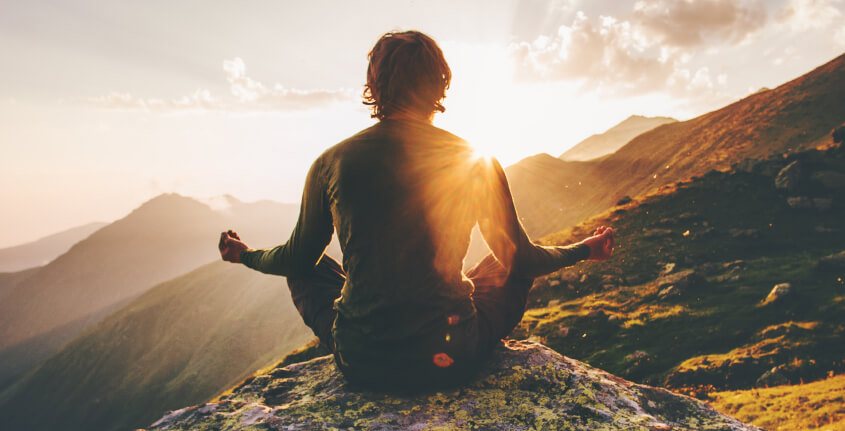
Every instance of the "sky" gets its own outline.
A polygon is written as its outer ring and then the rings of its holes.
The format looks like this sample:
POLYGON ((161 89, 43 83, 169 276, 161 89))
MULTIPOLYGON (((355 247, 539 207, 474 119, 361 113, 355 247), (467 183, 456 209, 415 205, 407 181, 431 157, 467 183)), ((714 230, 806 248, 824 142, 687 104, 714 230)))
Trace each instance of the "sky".
POLYGON ((12 246, 91 221, 115 221, 157 194, 171 192, 201 198, 230 194, 243 201, 266 199, 298 203, 308 166, 322 151, 375 122, 360 101, 369 48, 386 31, 416 29, 431 35, 441 46, 454 74, 445 102, 446 112, 435 117, 434 124, 457 134, 508 165, 541 151, 557 156, 589 135, 603 131, 633 114, 688 119, 730 103, 764 87, 772 88, 805 73, 845 52, 845 0, 687 0, 619 1, 578 0, 427 1, 234 1, 0 0, 0 192, 0 247, 12 246))

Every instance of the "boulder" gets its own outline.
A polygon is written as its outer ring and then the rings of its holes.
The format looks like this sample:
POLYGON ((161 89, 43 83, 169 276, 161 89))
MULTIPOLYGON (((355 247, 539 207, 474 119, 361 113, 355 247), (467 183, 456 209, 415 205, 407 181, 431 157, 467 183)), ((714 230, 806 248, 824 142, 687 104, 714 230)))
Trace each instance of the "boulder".
POLYGON ((787 204, 792 208, 796 209, 809 208, 813 208, 812 200, 805 196, 800 196, 796 197, 787 197, 787 204))
POLYGON ((659 291, 670 286, 674 286, 682 290, 698 287, 700 285, 704 282, 704 278, 694 270, 690 269, 681 271, 664 275, 658 278, 655 283, 659 291))
POLYGON ((786 385, 790 383, 789 379, 786 377, 782 371, 783 366, 777 366, 767 371, 757 379, 755 386, 759 388, 760 387, 770 387, 777 386, 786 385))
POLYGON ((845 250, 821 258, 818 262, 818 266, 819 270, 826 271, 845 271, 845 250))
POLYGON ((798 189, 801 172, 801 166, 799 161, 795 160, 779 171, 775 179, 775 187, 783 190, 794 191, 798 189))
POLYGON ((627 204, 631 202, 632 202, 632 198, 629 196, 625 196, 623 197, 617 201, 616 206, 619 206, 627 204))
POLYGON ((645 429, 691 429, 754 430, 758 429, 720 413, 701 401, 661 389, 633 383, 559 354, 540 344, 511 341, 498 347, 473 382, 461 388, 434 393, 403 397, 358 391, 348 386, 330 356, 275 369, 250 379, 217 401, 170 412, 152 425, 151 430, 214 429, 219 430, 259 429, 278 430, 339 429, 419 430, 436 428, 447 429, 523 430, 534 429, 612 430, 645 429))
POLYGON ((786 297, 793 293, 793 289, 790 283, 781 283, 774 286, 763 302, 763 304, 767 304, 779 301, 781 301, 786 297))
POLYGON ((817 209, 821 211, 827 211, 832 207, 833 201, 831 198, 813 198, 812 200, 813 206, 817 209))
POLYGON ((816 181, 821 183, 826 189, 840 190, 845 188, 845 174, 835 171, 820 171, 812 174, 811 178, 816 181))

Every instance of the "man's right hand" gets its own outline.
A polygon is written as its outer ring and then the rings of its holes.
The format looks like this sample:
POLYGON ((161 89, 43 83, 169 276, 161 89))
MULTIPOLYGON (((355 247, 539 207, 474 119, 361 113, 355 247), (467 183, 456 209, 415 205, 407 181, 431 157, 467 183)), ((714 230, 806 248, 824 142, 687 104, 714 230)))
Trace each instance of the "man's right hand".
POLYGON ((584 239, 581 243, 588 245, 590 249, 590 255, 589 260, 607 260, 612 254, 614 243, 614 230, 609 227, 601 226, 595 231, 594 235, 588 238, 584 239))
POLYGON ((229 262, 236 263, 240 263, 240 258, 241 252, 249 248, 240 238, 237 233, 229 229, 227 232, 222 232, 218 246, 222 259, 229 262))

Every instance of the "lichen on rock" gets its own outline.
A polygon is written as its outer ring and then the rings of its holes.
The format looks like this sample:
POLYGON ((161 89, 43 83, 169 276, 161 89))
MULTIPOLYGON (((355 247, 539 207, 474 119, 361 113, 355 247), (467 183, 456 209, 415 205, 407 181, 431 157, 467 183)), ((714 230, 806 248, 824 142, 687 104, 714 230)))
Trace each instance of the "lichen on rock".
POLYGON ((356 390, 347 384, 329 356, 322 357, 276 369, 251 379, 215 402, 170 412, 150 426, 150 430, 224 430, 259 429, 282 430, 327 429, 394 429, 605 430, 627 429, 718 430, 750 430, 757 429, 719 413, 703 402, 662 389, 633 383, 559 354, 540 344, 527 342, 509 341, 496 349, 491 359, 482 366, 477 379, 466 386, 445 391, 414 396, 397 396, 356 390))

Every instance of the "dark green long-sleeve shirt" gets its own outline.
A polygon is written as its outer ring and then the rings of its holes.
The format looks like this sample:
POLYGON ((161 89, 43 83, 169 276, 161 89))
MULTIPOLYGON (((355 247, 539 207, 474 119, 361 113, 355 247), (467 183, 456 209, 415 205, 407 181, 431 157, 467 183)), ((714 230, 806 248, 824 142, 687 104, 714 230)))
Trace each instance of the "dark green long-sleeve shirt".
POLYGON ((245 265, 265 273, 294 277, 313 271, 336 229, 343 254, 343 267, 347 275, 341 296, 335 304, 339 317, 333 330, 338 348, 391 342, 410 338, 424 332, 431 322, 453 313, 469 318, 475 312, 471 301, 472 283, 462 274, 462 261, 468 246, 472 227, 478 222, 485 239, 499 261, 526 278, 541 275, 590 257, 588 246, 549 247, 535 245, 529 239, 518 220, 504 173, 497 161, 477 157, 466 141, 427 123, 386 119, 327 150, 314 163, 308 172, 298 222, 288 242, 270 250, 246 250, 240 257, 245 265))

